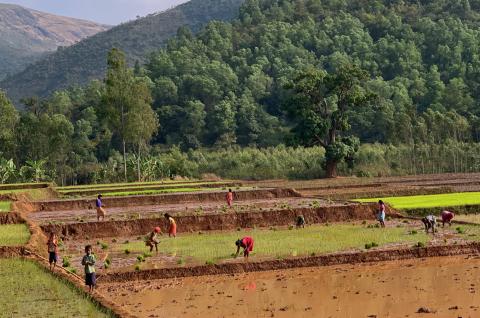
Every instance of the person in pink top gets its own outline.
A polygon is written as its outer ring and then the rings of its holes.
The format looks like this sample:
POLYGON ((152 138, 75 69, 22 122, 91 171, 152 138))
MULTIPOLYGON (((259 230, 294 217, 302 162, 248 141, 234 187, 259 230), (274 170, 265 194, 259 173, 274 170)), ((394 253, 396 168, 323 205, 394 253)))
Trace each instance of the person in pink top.
POLYGON ((241 246, 244 249, 243 252, 245 258, 248 258, 251 251, 252 252, 253 251, 254 241, 252 237, 248 237, 248 236, 241 239, 238 239, 235 243, 237 247, 237 251, 235 255, 235 257, 238 257, 240 249, 241 246))
POLYGON ((451 221, 454 217, 455 216, 454 213, 446 210, 445 210, 441 212, 442 224, 443 228, 446 222, 447 223, 451 226, 451 221))
POLYGON ((234 194, 230 188, 226 195, 226 200, 228 207, 232 207, 234 196, 234 194))

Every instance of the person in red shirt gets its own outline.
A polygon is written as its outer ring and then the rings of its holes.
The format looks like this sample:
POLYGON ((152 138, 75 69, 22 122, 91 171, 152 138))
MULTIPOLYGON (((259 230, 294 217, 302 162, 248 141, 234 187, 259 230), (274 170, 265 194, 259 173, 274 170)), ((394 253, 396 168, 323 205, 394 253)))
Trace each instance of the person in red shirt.
POLYGON ((232 207, 233 200, 234 196, 234 194, 230 188, 226 196, 226 199, 228 207, 232 207))
POLYGON ((453 214, 455 213, 445 210, 441 212, 442 223, 442 227, 444 227, 445 223, 448 223, 450 227, 451 226, 451 222, 455 215, 453 214))
POLYGON ((254 241, 252 237, 248 237, 248 236, 241 239, 238 239, 235 243, 237 247, 237 251, 235 255, 235 257, 238 257, 240 249, 241 246, 244 249, 243 252, 245 258, 248 258, 251 251, 252 252, 253 251, 254 243, 254 241))

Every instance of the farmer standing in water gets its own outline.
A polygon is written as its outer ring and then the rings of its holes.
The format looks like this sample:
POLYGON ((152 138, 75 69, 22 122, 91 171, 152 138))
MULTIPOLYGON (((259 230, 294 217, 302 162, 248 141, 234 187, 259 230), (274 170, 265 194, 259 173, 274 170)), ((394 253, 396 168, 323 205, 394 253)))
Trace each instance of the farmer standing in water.
POLYGON ((103 207, 103 204, 101 199, 103 195, 99 194, 96 200, 96 205, 97 217, 97 221, 101 220, 100 219, 101 216, 103 221, 104 220, 105 220, 106 211, 105 210, 103 207))

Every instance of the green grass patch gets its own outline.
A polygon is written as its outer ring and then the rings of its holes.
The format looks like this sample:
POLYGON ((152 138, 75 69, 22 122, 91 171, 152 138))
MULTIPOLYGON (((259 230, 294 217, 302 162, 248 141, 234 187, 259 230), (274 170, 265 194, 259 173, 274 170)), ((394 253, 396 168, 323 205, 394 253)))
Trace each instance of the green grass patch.
POLYGON ((30 234, 28 228, 25 224, 14 224, 12 225, 0 225, 0 246, 17 246, 26 244, 30 238, 30 234))
MULTIPOLYGON (((214 191, 225 191, 225 188, 189 188, 178 188, 158 190, 151 190, 133 191, 115 192, 111 192, 101 193, 105 197, 126 196, 141 195, 152 195, 156 194, 175 193, 197 192, 214 191)), ((252 189, 251 187, 242 187, 239 189, 243 190, 252 189)), ((235 187, 235 190, 239 190, 238 187, 235 187)))
POLYGON ((9 212, 11 209, 11 202, 9 201, 0 201, 0 212, 9 212))
POLYGON ((380 199, 387 203, 393 207, 399 209, 431 208, 436 207, 446 207, 470 205, 480 205, 480 192, 465 192, 463 193, 453 193, 443 194, 427 195, 407 196, 391 197, 377 198, 359 199, 353 200, 359 202, 378 202, 380 199))
POLYGON ((33 262, 15 259, 0 259, 0 277, 2 277, 2 290, 0 300, 0 306, 3 314, 7 314, 8 317, 112 317, 106 313, 103 312, 92 302, 72 287, 60 280, 50 274, 33 262))
MULTIPOLYGON (((278 229, 274 230, 257 230, 226 233, 192 234, 182 235, 174 239, 162 239, 158 249, 163 253, 177 256, 183 259, 192 258, 200 262, 215 261, 231 258, 231 254, 236 251, 235 241, 243 236, 251 236, 255 239, 254 255, 258 256, 275 257, 300 256, 333 252, 356 248, 363 249, 365 245, 373 242, 379 246, 397 242, 407 242, 411 244, 418 241, 427 242, 428 236, 422 232, 416 235, 410 235, 405 228, 390 228, 382 229, 351 225, 335 225, 325 226, 315 225, 299 230, 278 229)), ((116 247, 121 251, 126 248, 133 253, 141 253, 146 250, 145 243, 137 241, 116 247)))
POLYGON ((97 187, 79 188, 55 188, 58 192, 63 194, 76 193, 80 194, 83 192, 103 191, 104 192, 124 190, 127 191, 150 190, 156 190, 176 188, 200 187, 210 185, 224 184, 228 184, 228 182, 198 182, 194 182, 176 183, 171 183, 161 184, 163 183, 145 185, 141 184, 114 186, 97 187))
POLYGON ((26 224, 9 224, 7 225, 0 225, 0 246, 14 246, 23 245, 27 243, 30 237, 30 233, 26 224))
POLYGON ((171 180, 166 180, 146 182, 140 182, 120 183, 98 184, 78 185, 72 186, 56 187, 56 190, 63 191, 63 190, 92 189, 119 187, 143 186, 154 185, 174 184, 191 183, 198 182, 198 180, 171 180))

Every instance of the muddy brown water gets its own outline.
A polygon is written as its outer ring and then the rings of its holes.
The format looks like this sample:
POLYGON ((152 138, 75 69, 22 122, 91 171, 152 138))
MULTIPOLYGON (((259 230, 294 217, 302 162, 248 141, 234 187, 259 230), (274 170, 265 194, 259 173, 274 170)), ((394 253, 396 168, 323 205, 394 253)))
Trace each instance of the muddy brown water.
POLYGON ((480 258, 471 257, 450 257, 380 263, 372 265, 350 265, 263 272, 223 276, 212 276, 103 285, 99 287, 111 300, 141 317, 396 317, 480 317, 480 258), (427 309, 430 313, 417 313, 421 307, 427 309))

